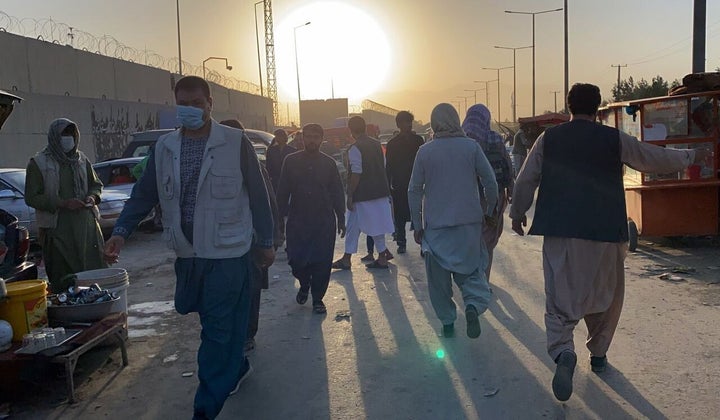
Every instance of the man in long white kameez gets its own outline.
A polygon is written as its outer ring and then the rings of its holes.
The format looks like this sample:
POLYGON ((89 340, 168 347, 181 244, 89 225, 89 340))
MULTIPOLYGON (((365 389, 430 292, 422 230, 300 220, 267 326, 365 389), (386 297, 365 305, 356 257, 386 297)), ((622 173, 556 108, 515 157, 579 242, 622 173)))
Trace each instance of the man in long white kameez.
POLYGON ((707 155, 703 152, 692 150, 673 150, 642 142, 614 128, 594 123, 601 99, 599 87, 588 84, 575 84, 568 94, 568 106, 571 113, 570 122, 548 129, 537 140, 516 180, 510 214, 513 230, 523 236, 527 212, 532 204, 535 190, 540 187, 533 223, 529 233, 544 236, 543 255, 546 301, 545 321, 548 353, 557 364, 552 386, 555 397, 562 402, 572 395, 572 378, 577 359, 574 350, 573 331, 579 320, 584 319, 588 329, 587 346, 590 351, 590 364, 594 372, 603 372, 607 364, 606 354, 619 321, 624 295, 624 261, 627 250, 628 233, 623 182, 623 164, 642 172, 656 172, 665 173, 679 171, 707 155))
POLYGON ((365 266, 374 269, 388 269, 387 261, 389 253, 385 241, 385 234, 394 232, 394 226, 390 201, 390 191, 386 175, 384 157, 380 142, 366 134, 366 123, 362 117, 355 116, 348 119, 348 127, 355 141, 348 150, 349 170, 349 176, 347 188, 347 232, 345 240, 345 252, 343 256, 332 264, 333 269, 351 269, 351 255, 357 253, 360 231, 373 238, 375 247, 378 252, 378 259, 365 266))

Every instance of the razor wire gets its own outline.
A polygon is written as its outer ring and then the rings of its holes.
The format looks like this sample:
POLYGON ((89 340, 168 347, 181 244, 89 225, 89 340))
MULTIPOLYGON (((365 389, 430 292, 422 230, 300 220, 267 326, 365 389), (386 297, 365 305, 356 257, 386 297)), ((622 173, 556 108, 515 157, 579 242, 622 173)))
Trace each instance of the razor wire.
MULTIPOLYGON (((179 73, 179 62, 178 57, 167 58, 151 50, 145 49, 137 49, 124 44, 117 39, 110 35, 97 36, 66 24, 49 19, 17 18, 0 11, 0 31, 6 32, 55 44, 68 46, 83 51, 164 70, 174 73, 179 73)), ((260 94, 260 86, 250 82, 222 75, 216 71, 206 69, 207 80, 227 88, 258 95, 260 94)), ((203 76, 203 67, 192 64, 183 60, 182 64, 184 75, 203 76)))

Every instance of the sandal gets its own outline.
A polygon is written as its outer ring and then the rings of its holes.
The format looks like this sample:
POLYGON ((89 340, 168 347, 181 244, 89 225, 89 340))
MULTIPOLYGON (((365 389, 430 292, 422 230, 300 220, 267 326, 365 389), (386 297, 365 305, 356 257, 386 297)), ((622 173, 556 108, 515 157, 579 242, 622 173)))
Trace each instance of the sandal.
POLYGON ((393 260, 394 256, 390 251, 386 249, 383 253, 387 262, 388 261, 393 260))
POLYGON ((370 262, 375 260, 374 255, 371 253, 370 253, 360 259, 362 260, 360 261, 365 262, 370 262))
POLYGON ((376 260, 369 264, 366 264, 366 268, 373 269, 387 269, 390 267, 386 264, 381 264, 376 260))
POLYGON ((296 302, 301 305, 305 304, 308 299, 309 294, 307 291, 299 290, 296 296, 296 302))
POLYGON ((351 270, 351 265, 346 263, 341 259, 332 263, 331 269, 351 270))
POLYGON ((327 311, 326 307, 322 301, 318 301, 318 302, 313 303, 313 311, 317 314, 323 314, 327 312, 327 311))

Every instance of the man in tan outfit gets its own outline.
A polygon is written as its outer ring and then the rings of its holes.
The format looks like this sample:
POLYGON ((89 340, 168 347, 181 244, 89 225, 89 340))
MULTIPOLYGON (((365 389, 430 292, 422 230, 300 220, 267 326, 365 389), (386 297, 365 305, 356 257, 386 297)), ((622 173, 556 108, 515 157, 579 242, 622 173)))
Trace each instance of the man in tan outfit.
POLYGON ((589 84, 575 84, 569 92, 567 100, 572 119, 568 122, 546 130, 537 140, 516 180, 510 214, 513 230, 522 236, 526 225, 526 213, 532 205, 535 190, 540 187, 533 222, 529 234, 544 235, 543 255, 546 301, 545 320, 548 352, 557 365, 552 385, 555 397, 562 402, 572 395, 572 378, 577 358, 574 351, 573 331, 580 319, 584 319, 588 329, 587 347, 590 351, 590 364, 594 372, 604 372, 607 362, 606 354, 619 321, 624 295, 624 260, 627 250, 628 233, 623 182, 623 163, 639 171, 665 173, 678 171, 706 157, 706 152, 691 150, 675 150, 644 143, 614 128, 600 125, 594 121, 601 99, 599 87, 589 84))

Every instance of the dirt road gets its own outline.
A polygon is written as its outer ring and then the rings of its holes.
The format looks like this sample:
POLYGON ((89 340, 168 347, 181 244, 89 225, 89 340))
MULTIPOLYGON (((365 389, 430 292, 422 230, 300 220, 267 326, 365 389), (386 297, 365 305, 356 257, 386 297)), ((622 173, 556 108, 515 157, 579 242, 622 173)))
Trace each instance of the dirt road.
MULTIPOLYGON (((462 310, 456 323, 456 338, 446 339, 438 336, 440 325, 429 303, 424 267, 414 243, 407 254, 395 257, 388 272, 367 271, 355 256, 353 270, 334 272, 326 298, 327 316, 314 315, 309 305, 299 306, 294 301, 296 286, 282 252, 271 270, 271 289, 263 292, 257 347, 250 357, 256 372, 226 404, 221 419, 325 419, 604 418, 717 418, 720 413, 720 331, 720 248, 709 246, 686 246, 676 249, 647 243, 628 257, 625 309, 609 357, 610 368, 600 376, 590 372, 584 341, 585 327, 581 322, 575 335, 578 358, 574 396, 565 404, 555 401, 550 387, 554 366, 545 351, 543 282, 541 268, 541 237, 518 237, 506 230, 496 254, 491 280, 495 296, 489 310, 481 318, 482 336, 474 341, 466 337, 462 310), (660 280, 661 273, 680 270, 670 280, 660 280)), ((56 381, 59 388, 41 395, 41 403, 14 402, 14 418, 45 418, 174 419, 191 417, 193 396, 197 381, 195 357, 199 339, 197 315, 179 316, 172 308, 173 287, 172 256, 156 235, 139 234, 128 243, 120 264, 131 272, 129 366, 121 371, 118 350, 106 364, 100 356, 82 359, 77 379, 80 402, 73 405, 61 404, 63 381, 56 381)))

